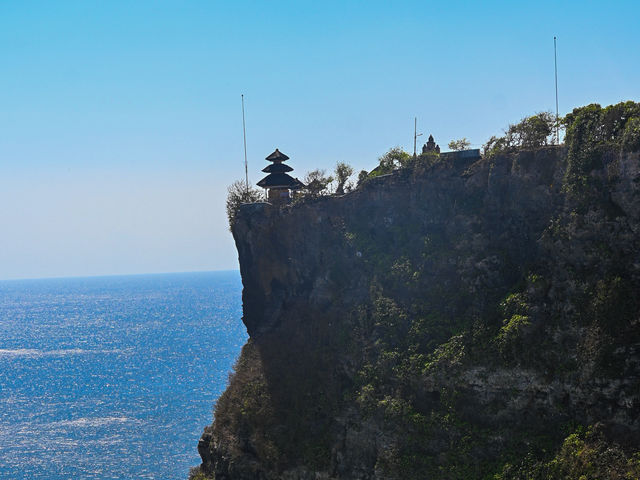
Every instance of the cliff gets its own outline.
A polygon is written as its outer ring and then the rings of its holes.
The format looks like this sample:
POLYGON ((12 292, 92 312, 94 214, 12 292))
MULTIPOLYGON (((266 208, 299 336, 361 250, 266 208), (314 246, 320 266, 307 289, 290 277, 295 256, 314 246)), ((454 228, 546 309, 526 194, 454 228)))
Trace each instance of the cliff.
POLYGON ((321 198, 282 208, 263 203, 244 205, 238 212, 232 231, 238 250, 243 283, 243 320, 250 335, 225 392, 217 402, 213 426, 207 427, 198 447, 203 462, 193 478, 246 479, 563 478, 585 472, 585 478, 639 478, 640 464, 637 448, 640 437, 640 244, 640 153, 599 145, 587 166, 570 138, 566 147, 550 147, 499 154, 473 162, 451 158, 432 164, 417 162, 390 175, 371 179, 347 196, 321 198))

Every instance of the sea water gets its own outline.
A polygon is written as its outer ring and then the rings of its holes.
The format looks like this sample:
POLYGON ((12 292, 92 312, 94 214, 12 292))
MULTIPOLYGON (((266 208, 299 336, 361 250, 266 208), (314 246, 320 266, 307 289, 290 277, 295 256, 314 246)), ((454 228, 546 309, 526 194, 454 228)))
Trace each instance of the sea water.
POLYGON ((241 281, 238 272, 201 273, 12 281, 0 282, 0 479, 76 479, 186 479, 190 467, 198 464, 197 443, 203 427, 212 422, 212 410, 215 400, 224 389, 233 363, 246 339, 246 331, 241 321, 241 281))

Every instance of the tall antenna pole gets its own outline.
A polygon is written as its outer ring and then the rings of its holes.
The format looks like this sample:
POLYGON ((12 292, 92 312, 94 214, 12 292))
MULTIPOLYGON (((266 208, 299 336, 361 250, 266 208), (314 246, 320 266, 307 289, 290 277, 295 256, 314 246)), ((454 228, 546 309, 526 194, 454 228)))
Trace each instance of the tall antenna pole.
POLYGON ((422 135, 422 132, 421 134, 417 134, 417 117, 414 117, 414 158, 416 158, 417 154, 417 137, 422 135))
POLYGON ((556 144, 559 144, 559 119, 558 96, 558 88, 557 65, 557 40, 554 35, 554 53, 555 75, 555 89, 556 111, 556 144))
POLYGON ((243 130, 244 152, 245 174, 246 186, 246 190, 247 196, 249 192, 248 173, 247 157, 246 136, 245 121, 244 102, 244 97, 241 93, 242 104, 242 108, 243 130))
POLYGON ((417 135, 417 117, 414 117, 414 150, 413 154, 414 158, 416 157, 416 153, 417 135))

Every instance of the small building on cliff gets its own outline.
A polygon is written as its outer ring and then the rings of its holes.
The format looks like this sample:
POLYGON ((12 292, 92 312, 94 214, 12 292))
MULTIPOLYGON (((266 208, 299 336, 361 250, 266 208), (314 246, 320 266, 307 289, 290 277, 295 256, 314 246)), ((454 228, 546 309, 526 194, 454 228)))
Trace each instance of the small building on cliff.
POLYGON ((430 133, 427 143, 424 144, 422 148, 422 154, 425 154, 433 152, 440 154, 440 149, 439 145, 436 144, 432 135, 430 133))
POLYGON ((467 163, 471 163, 480 159, 481 157, 480 149, 468 149, 441 153, 440 146, 435 141, 432 135, 429 135, 427 143, 424 144, 422 148, 422 154, 439 154, 441 159, 445 161, 453 161, 458 163, 462 162, 467 163))
POLYGON ((273 163, 261 170, 269 174, 259 181, 257 185, 267 190, 267 200, 271 203, 277 204, 288 203, 291 198, 291 192, 304 188, 304 184, 297 179, 290 176, 287 172, 293 171, 293 168, 283 163, 290 158, 277 149, 265 159, 273 163))

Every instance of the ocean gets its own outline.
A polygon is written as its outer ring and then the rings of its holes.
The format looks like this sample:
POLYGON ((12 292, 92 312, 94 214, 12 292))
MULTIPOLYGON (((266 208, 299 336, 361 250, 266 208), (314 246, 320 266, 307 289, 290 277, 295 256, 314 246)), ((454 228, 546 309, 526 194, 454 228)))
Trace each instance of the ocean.
POLYGON ((211 423, 215 400, 225 388, 230 370, 247 336, 241 317, 241 280, 238 272, 198 273, 7 281, 0 282, 0 478, 13 480, 126 479, 186 480, 190 467, 198 465, 197 443, 204 426, 211 423))

